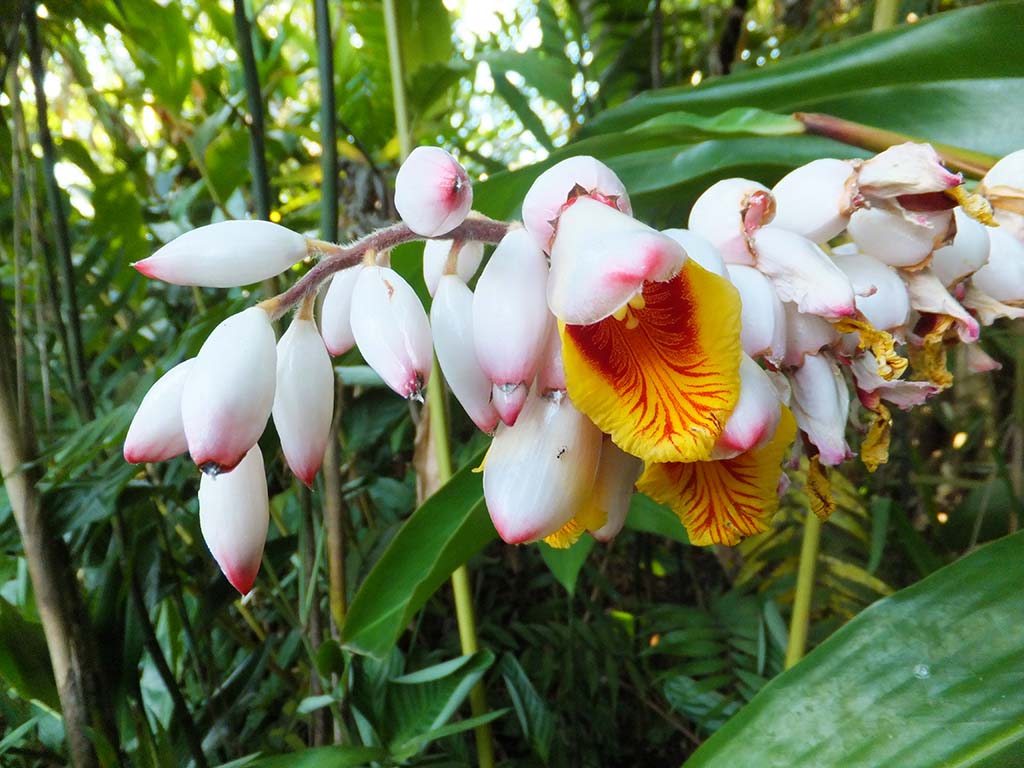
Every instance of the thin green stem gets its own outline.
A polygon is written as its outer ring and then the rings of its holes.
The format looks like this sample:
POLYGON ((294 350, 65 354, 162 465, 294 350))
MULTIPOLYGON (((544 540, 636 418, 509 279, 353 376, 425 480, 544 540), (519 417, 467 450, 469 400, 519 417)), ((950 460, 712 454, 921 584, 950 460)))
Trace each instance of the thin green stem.
POLYGON ((257 65, 253 48, 251 24, 247 14, 245 0, 234 0, 234 18, 239 54, 243 69, 249 118, 250 154, 250 165, 253 178, 253 192, 257 217, 266 220, 270 217, 270 191, 269 178, 266 161, 264 112, 257 65))
POLYGON ((810 613, 822 523, 814 513, 807 510, 800 555, 796 589, 788 643, 785 660, 785 668, 789 669, 797 663, 805 654, 810 618, 810 613))
POLYGON ((91 420, 94 414, 92 400, 88 385, 76 287, 77 283, 72 259, 70 234, 64 202, 55 175, 56 153, 48 122, 48 107, 44 86, 45 72, 39 35, 37 14, 34 3, 26 14, 26 29, 31 73, 35 93, 39 142, 42 149, 45 184, 56 246, 60 260, 61 286, 64 321, 68 330, 66 339, 69 368, 73 389, 72 396, 84 418, 91 420))
POLYGON ((333 48, 331 33, 331 24, 327 0, 314 0, 314 9, 318 55, 318 67, 320 90, 321 193, 320 230, 322 239, 332 242, 338 240, 338 197, 336 189, 338 174, 337 139, 337 122, 334 86, 333 48))
MULTIPOLYGON (((452 471, 448 431, 445 413, 445 395, 442 376, 435 357, 432 366, 432 374, 428 383, 427 406, 429 417, 430 450, 437 468, 437 487, 451 479, 452 471)), ((403 74, 397 17, 394 0, 383 0, 396 125, 402 159, 406 158, 412 150, 403 74)), ((467 567, 463 563, 451 576, 462 654, 476 653, 479 646, 467 567)), ((490 725, 486 723, 474 728, 479 767, 493 768, 495 761, 490 725)), ((488 711, 484 686, 481 680, 475 685, 470 694, 471 711, 474 717, 484 716, 488 711)))
POLYGON ((881 31, 889 29, 896 26, 899 20, 900 6, 900 0, 876 0, 872 25, 872 31, 881 31))

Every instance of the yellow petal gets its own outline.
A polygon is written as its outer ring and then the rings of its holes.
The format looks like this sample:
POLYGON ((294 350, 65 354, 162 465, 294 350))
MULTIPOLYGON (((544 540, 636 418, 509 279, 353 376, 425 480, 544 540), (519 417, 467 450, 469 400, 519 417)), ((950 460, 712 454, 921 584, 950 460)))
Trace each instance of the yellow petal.
POLYGON ((920 377, 943 389, 950 387, 953 383, 953 375, 948 371, 945 338, 955 323, 954 318, 947 316, 938 317, 935 328, 924 336, 923 343, 920 348, 910 347, 910 354, 915 372, 920 377))
POLYGON ((874 411, 875 417, 864 440, 861 445, 861 457, 862 461, 869 472, 874 472, 879 466, 888 462, 892 425, 893 421, 890 412, 880 401, 874 411))
POLYGON ((691 542, 696 545, 722 544, 735 545, 743 537, 766 531, 779 505, 778 490, 782 462, 796 434, 796 422, 791 412, 784 406, 780 423, 772 440, 763 446, 727 460, 686 463, 649 464, 637 484, 639 489, 654 499, 671 507, 685 526, 691 542))
POLYGON ((706 460, 738 399, 740 357, 740 305, 737 291, 726 281, 689 260, 677 276, 663 282, 648 282, 643 285, 643 301, 629 306, 622 321, 611 317, 591 325, 561 325, 563 356, 568 391, 575 405, 623 450, 650 462, 706 460))
POLYGON ((858 344, 859 349, 870 349, 874 354, 878 362, 878 375, 888 382, 901 377, 908 367, 908 361, 895 352, 895 339, 890 333, 876 329, 864 320, 852 318, 843 318, 834 324, 836 329, 842 333, 857 332, 859 337, 858 344))
POLYGON ((834 512, 836 505, 831 490, 831 484, 826 470, 821 463, 818 456, 814 456, 809 463, 806 488, 805 489, 811 509, 818 518, 824 521, 834 512))
POLYGON ((570 547, 587 531, 595 531, 604 526, 607 521, 607 513, 596 504, 595 494, 591 494, 587 501, 570 521, 557 531, 545 537, 543 541, 554 549, 565 549, 570 547))

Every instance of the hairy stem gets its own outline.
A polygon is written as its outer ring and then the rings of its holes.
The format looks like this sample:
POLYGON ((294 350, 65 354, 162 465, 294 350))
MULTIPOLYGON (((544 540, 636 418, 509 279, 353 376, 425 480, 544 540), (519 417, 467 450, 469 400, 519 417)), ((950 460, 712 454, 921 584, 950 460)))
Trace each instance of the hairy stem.
POLYGON ((815 575, 820 540, 821 522, 817 515, 808 509, 806 516, 798 569, 796 592, 790 626, 790 632, 785 659, 785 669, 794 666, 804 655, 806 648, 815 575))

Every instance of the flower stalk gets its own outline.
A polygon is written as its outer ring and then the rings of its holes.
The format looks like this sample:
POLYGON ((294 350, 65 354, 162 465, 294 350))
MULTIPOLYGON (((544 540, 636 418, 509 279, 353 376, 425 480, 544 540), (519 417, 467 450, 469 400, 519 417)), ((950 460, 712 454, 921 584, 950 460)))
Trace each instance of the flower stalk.
POLYGON ((804 655, 806 649, 816 565, 818 555, 822 522, 809 508, 806 517, 799 561, 796 590, 784 667, 788 669, 797 664, 804 655))

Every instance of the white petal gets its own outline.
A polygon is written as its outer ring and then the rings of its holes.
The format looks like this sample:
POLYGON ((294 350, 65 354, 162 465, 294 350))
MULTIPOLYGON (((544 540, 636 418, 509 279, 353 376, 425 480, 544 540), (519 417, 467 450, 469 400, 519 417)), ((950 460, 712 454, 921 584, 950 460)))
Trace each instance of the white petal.
POLYGON ((878 374, 878 361, 874 354, 865 351, 853 357, 851 368, 861 402, 867 407, 874 409, 877 399, 883 399, 906 411, 923 403, 929 398, 939 392, 941 388, 926 381, 914 381, 898 379, 887 381, 878 374))
POLYGON ((894 267, 914 267, 926 260, 935 248, 943 246, 948 239, 953 220, 951 211, 944 211, 932 214, 927 213, 902 215, 898 212, 876 207, 857 210, 851 217, 848 231, 860 251, 894 267))
POLYGON ((983 266, 988 260, 990 245, 986 226, 967 215, 959 206, 954 212, 957 233, 952 243, 934 251, 930 267, 947 288, 951 288, 962 280, 968 277, 983 266))
POLYGON ((313 321, 296 317, 278 343, 276 383, 273 417, 287 464, 295 475, 310 488, 322 462, 330 433, 333 414, 335 378, 329 355, 313 321))
POLYGON ((505 425, 510 427, 515 424, 527 401, 531 389, 528 383, 515 384, 509 383, 500 385, 493 385, 491 391, 491 400, 501 420, 505 425))
POLYGON ((795 302, 801 312, 818 315, 832 320, 853 315, 856 311, 853 288, 846 276, 818 246, 804 237, 774 226, 758 229, 753 236, 758 269, 772 279, 781 300, 795 302))
POLYGON ((946 169, 942 164, 942 160, 931 145, 910 142, 891 147, 863 163, 858 173, 858 184, 863 194, 878 198, 889 198, 898 196, 939 192, 959 186, 962 182, 962 177, 946 169))
POLYGON ((263 459, 259 446, 254 445, 233 472, 216 476, 203 474, 198 492, 201 530, 208 547, 229 582, 244 596, 250 591, 258 573, 269 525, 269 500, 263 459))
POLYGON ((948 316, 955 320, 959 337, 966 343, 976 341, 980 332, 979 323, 950 294, 930 269, 904 274, 912 308, 919 312, 948 316))
POLYGON ((605 436, 602 444, 599 464, 590 503, 604 513, 606 522, 602 527, 592 532, 595 539, 604 542, 609 542, 620 532, 625 522, 633 495, 636 482, 643 470, 643 461, 616 447, 609 437, 605 436))
POLYGON ((909 317, 910 305, 907 289, 898 272, 875 258, 846 249, 836 249, 833 253, 833 262, 848 276, 856 295, 856 308, 876 330, 891 330, 904 325, 909 317))
POLYGON ((997 228, 988 229, 990 244, 989 261, 973 275, 972 282, 979 290, 1000 302, 1011 304, 1024 303, 1024 243, 997 228))
POLYGON ((486 458, 483 481, 485 499, 492 520, 500 536, 508 543, 521 543, 542 538, 558 530, 572 518, 588 498, 595 480, 602 440, 601 432, 572 406, 568 398, 543 398, 532 395, 528 400, 515 427, 499 427, 486 458))
POLYGON ((666 229, 661 232, 680 244, 684 249, 688 257, 694 261, 706 270, 720 277, 726 277, 726 267, 725 260, 714 245, 705 238, 686 229, 666 229))
POLYGON ((741 359, 739 400, 727 421, 724 429, 716 444, 712 455, 712 459, 727 459, 759 447, 773 437, 781 416, 781 404, 775 386, 762 368, 745 354, 741 359))
POLYGON ((563 392, 567 389, 562 351, 561 337, 556 323, 552 322, 538 368, 537 381, 538 394, 547 395, 557 391, 563 392))
POLYGON ((775 212, 775 202, 770 189, 756 182, 739 178, 732 178, 719 181, 706 190, 695 202, 689 215, 688 229, 708 240, 717 248, 727 263, 754 265, 753 256, 748 245, 748 238, 760 227, 771 222, 775 212))
POLYGON ((508 389, 523 385, 528 388, 534 379, 552 320, 546 301, 548 273, 546 258, 531 236, 523 229, 516 229, 509 232, 498 245, 480 276, 473 299, 473 333, 476 355, 482 369, 494 385, 508 389))
POLYGON ((678 273, 686 259, 685 251, 677 242, 627 215, 594 200, 582 198, 562 214, 551 252, 551 274, 548 286, 548 304, 555 316, 567 323, 585 325, 596 323, 612 315, 642 290, 643 282, 663 282, 678 273))
POLYGON ((307 256, 307 241, 303 236, 277 224, 259 220, 239 220, 216 223, 187 232, 161 248, 150 257, 132 264, 138 271, 149 277, 175 284, 222 288, 251 284, 277 275, 307 256))
POLYGON ((449 153, 438 147, 416 147, 403 163, 396 177, 395 206, 400 216, 413 232, 426 237, 435 237, 446 234, 460 225, 464 221, 472 206, 473 195, 470 180, 465 170, 449 153))
POLYGON ((632 212, 626 188, 611 169, 591 156, 578 156, 565 159, 542 173, 534 182, 525 196, 522 207, 524 225, 540 247, 547 253, 555 234, 555 224, 570 198, 575 196, 581 190, 615 206, 619 210, 627 214, 632 212))
POLYGON ((792 410, 800 428, 818 449, 822 463, 831 466, 836 466, 852 455, 845 439, 845 430, 849 412, 849 394, 845 380, 835 362, 825 355, 808 355, 802 366, 791 373, 790 378, 792 389, 792 410))
POLYGON ((352 298, 352 331, 359 349, 366 361, 394 391, 406 398, 421 399, 432 365, 433 353, 430 328, 426 313, 416 293, 398 273, 387 267, 365 266, 357 279, 352 298))
POLYGON ((185 381, 181 406, 184 430, 192 460, 205 471, 226 472, 234 468, 257 441, 264 430, 273 405, 276 374, 276 339, 267 313, 259 307, 252 307, 228 318, 218 325, 203 344, 185 381))
POLYGON ((984 351, 979 344, 971 344, 966 346, 966 363, 969 370, 975 373, 985 373, 1002 369, 1002 364, 984 351))
POLYGON ((473 330, 473 292, 455 275, 444 275, 440 279, 431 309, 430 320, 434 344, 439 364, 452 392, 475 424, 484 432, 493 432, 498 420, 498 414, 491 402, 491 382, 481 368, 475 353, 473 330))
MULTIPOLYGON (((434 297, 440 277, 444 272, 448 257, 454 242, 450 240, 427 240, 424 247, 423 260, 424 278, 429 294, 434 297)), ((463 282, 468 284, 481 264, 484 253, 484 246, 482 242, 471 241, 462 244, 456 257, 455 273, 463 282)))
POLYGON ((347 352, 355 346, 355 340, 352 329, 351 311, 353 291, 363 265, 358 265, 337 273, 332 278, 321 308, 321 333, 327 349, 331 355, 338 356, 347 352))
POLYGON ((1004 317, 1014 319, 1024 318, 1024 307, 1010 306, 994 299, 978 289, 971 281, 966 284, 966 289, 960 303, 975 315, 983 326, 989 326, 997 320, 1004 317))
POLYGON ((170 369, 153 384, 142 400, 129 428, 123 450, 125 459, 131 463, 155 462, 165 460, 184 453, 188 449, 181 417, 181 399, 187 374, 193 363, 193 359, 189 359, 170 369))
POLYGON ((798 168, 783 177, 772 190, 776 203, 776 214, 772 224, 798 234, 816 243, 824 243, 840 234, 847 226, 857 198, 856 170, 850 162, 833 159, 818 159, 798 168))
POLYGON ((781 362, 786 352, 786 319, 784 307, 770 280, 754 268, 740 265, 728 265, 728 278, 739 292, 741 300, 741 341, 744 353, 752 357, 764 357, 775 363, 781 362))
POLYGON ((806 355, 815 355, 825 348, 831 347, 839 341, 839 335, 831 323, 815 315, 801 313, 793 303, 788 302, 784 304, 786 323, 786 351, 784 362, 786 366, 801 366, 806 355))

